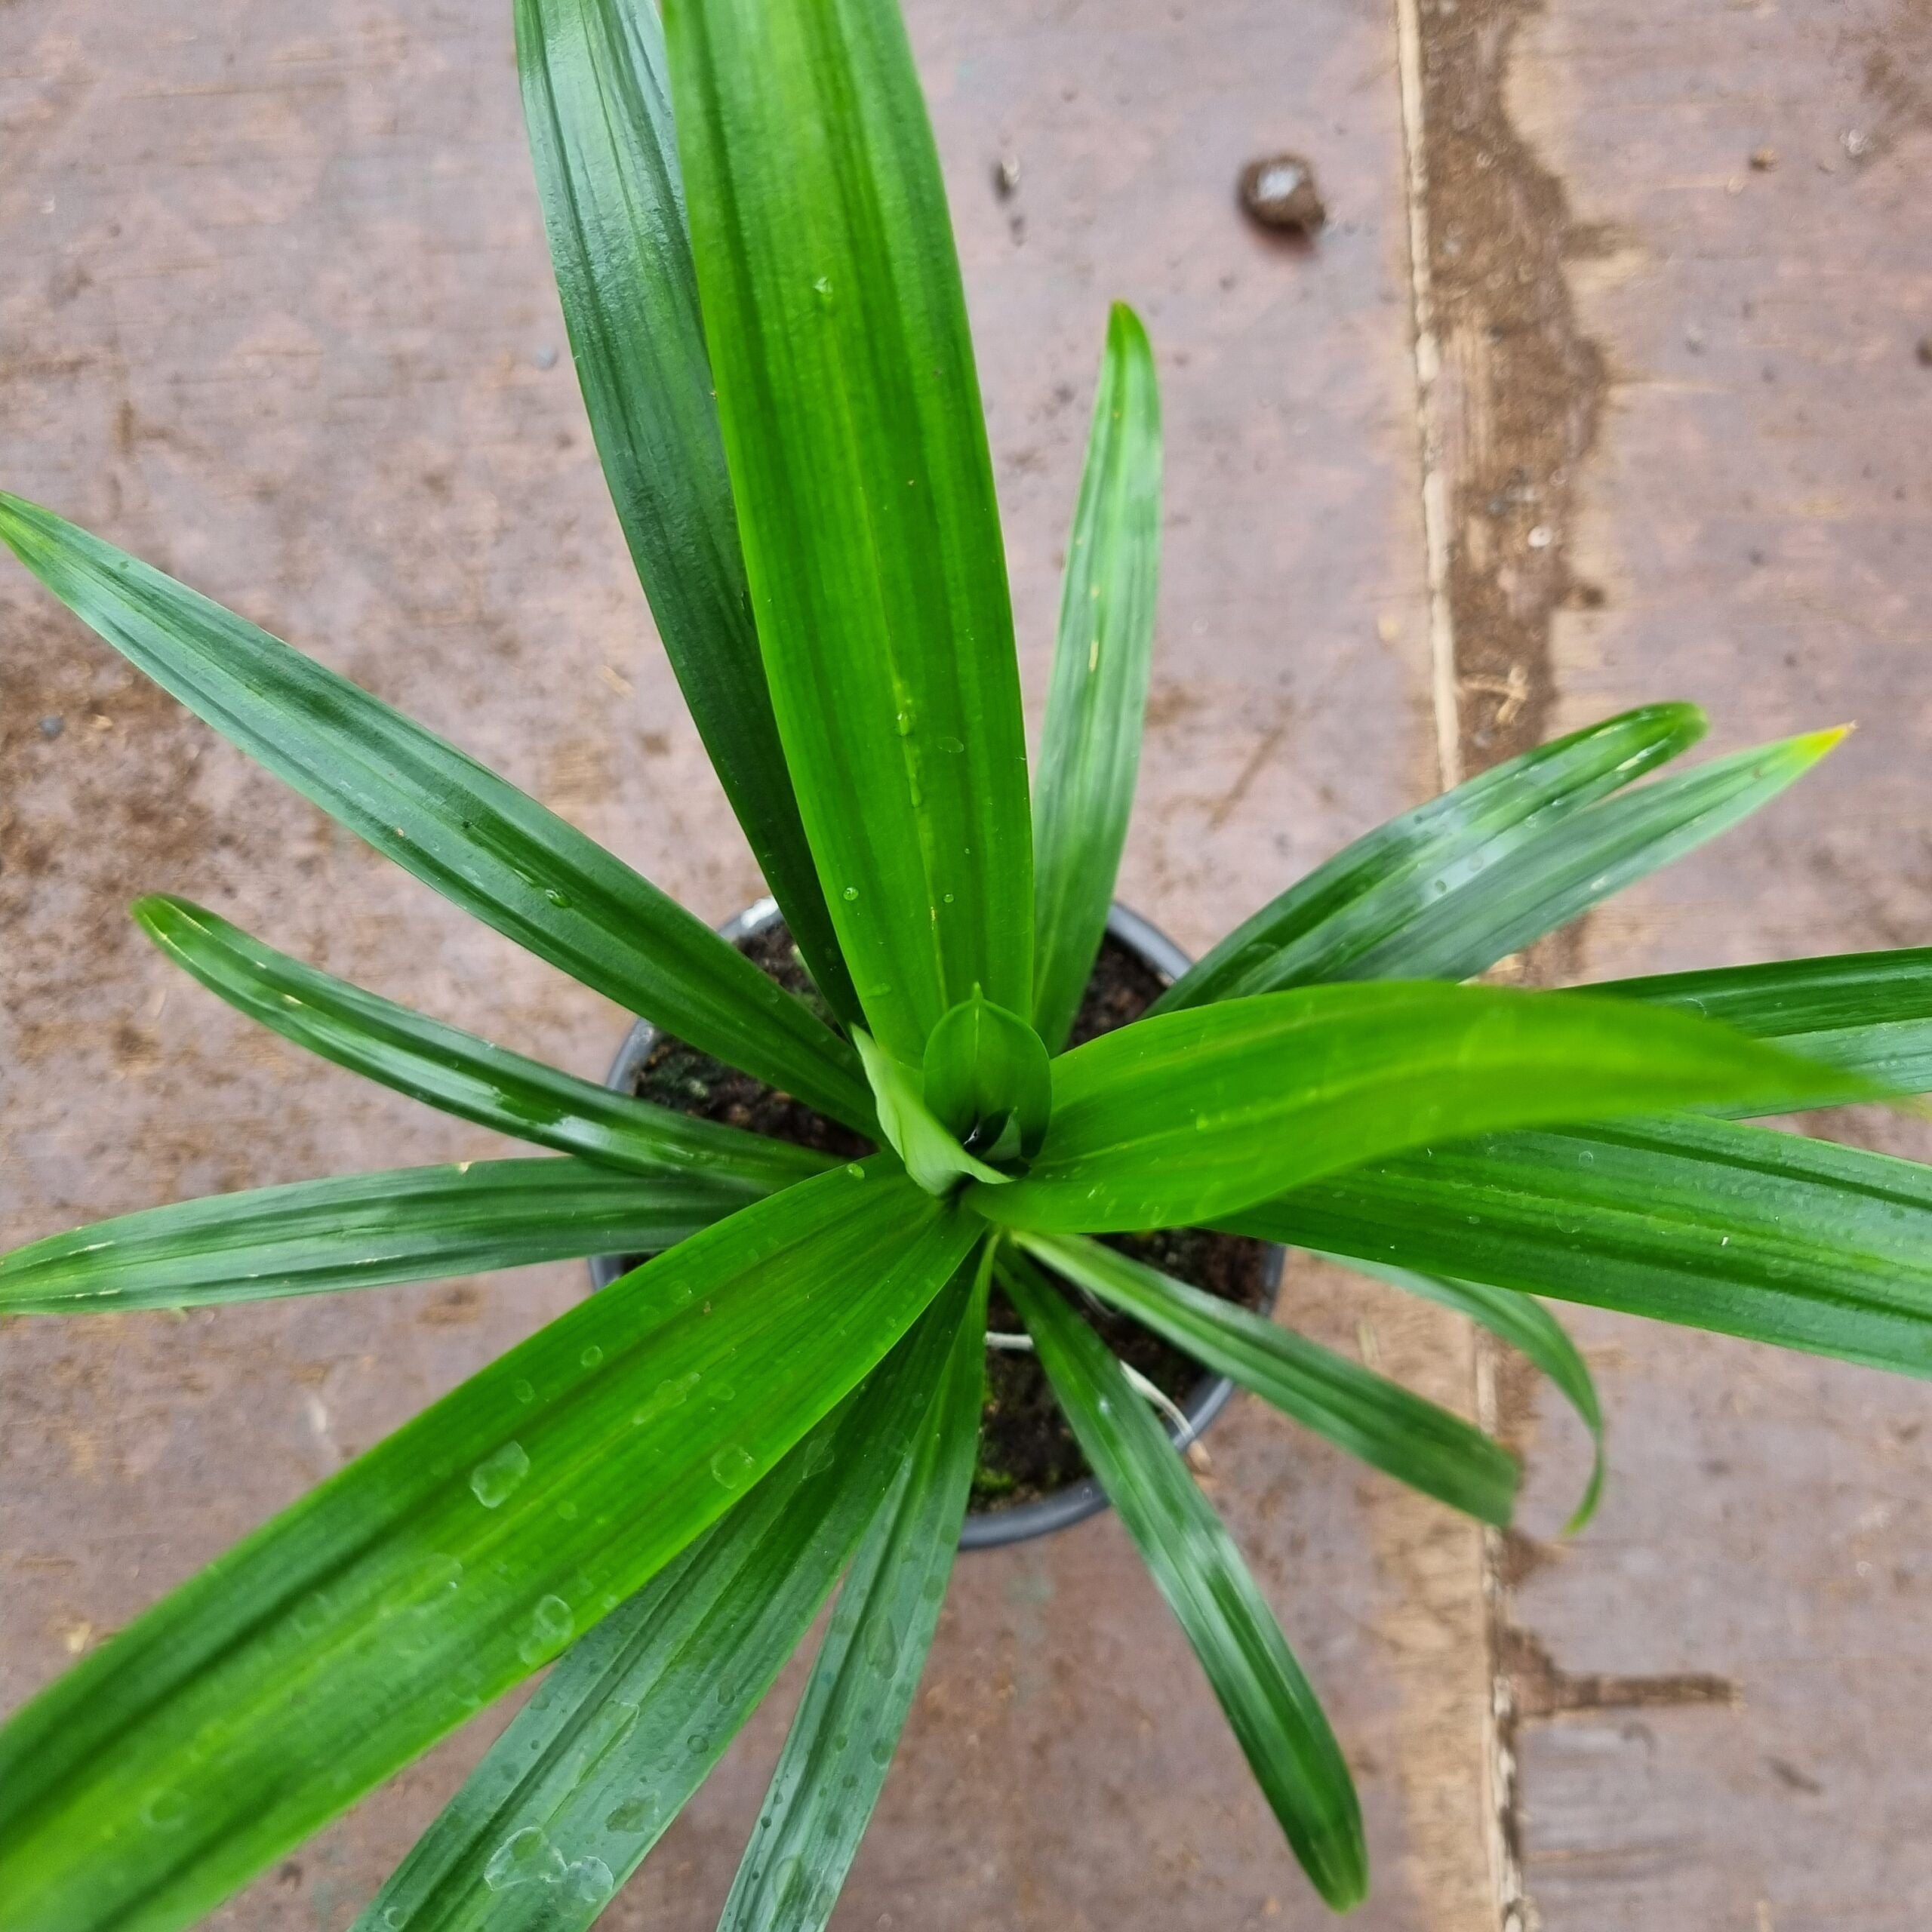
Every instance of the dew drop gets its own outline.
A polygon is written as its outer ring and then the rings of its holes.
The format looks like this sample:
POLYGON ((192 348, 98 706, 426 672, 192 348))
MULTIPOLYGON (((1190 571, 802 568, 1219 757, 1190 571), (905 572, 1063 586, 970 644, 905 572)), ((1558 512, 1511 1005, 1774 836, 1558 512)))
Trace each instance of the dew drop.
POLYGON ((398 1932, 408 1924, 408 1913, 403 1907, 391 1906, 384 1911, 383 1924, 392 1932, 398 1932))
POLYGON ((848 1176, 858 1179, 864 1179, 864 1169, 860 1163, 854 1162, 848 1164, 844 1171, 848 1176))
POLYGON ((567 909, 573 903, 568 895, 556 888, 552 887, 545 888, 544 897, 551 905, 559 909, 567 909))
POLYGON ((699 1372, 693 1370, 678 1377, 661 1380, 654 1390, 651 1401, 632 1413, 632 1426, 640 1426, 657 1417, 667 1411, 682 1405, 702 1380, 699 1372))
POLYGON ((872 1764, 882 1768, 889 1764, 893 1754, 893 1741, 888 1738, 880 1737, 875 1740, 870 1747, 869 1754, 872 1764))
POLYGON ((601 1859, 588 1856, 569 1865, 564 1876, 568 1894, 574 1899, 592 1906, 601 1905, 613 1893, 616 1882, 609 1866, 601 1859))
POLYGON ((822 275, 814 279, 811 285, 814 291, 823 300, 829 301, 833 295, 833 287, 829 278, 822 275))
POLYGON ((586 1346, 581 1352, 580 1357, 580 1365, 587 1369, 595 1368, 604 1358, 604 1351, 601 1346, 594 1343, 586 1346))
POLYGON ((754 1457, 740 1445, 728 1444, 718 1450, 711 1459, 711 1470, 715 1480, 729 1491, 743 1488, 750 1480, 755 1466, 754 1457))
POLYGON ((869 1624, 863 1644, 868 1659, 881 1673, 891 1672, 897 1662, 900 1645, 897 1632, 888 1621, 881 1617, 869 1624))
POLYGON ((539 1826, 521 1828, 498 1845, 487 1863, 484 1874, 485 1884, 492 1892, 534 1882, 556 1884, 562 1879, 568 1868, 563 1856, 539 1826))
POLYGON ((170 1831, 180 1829, 184 1824, 189 1807, 186 1796, 180 1790, 168 1789, 158 1793, 143 1809, 143 1820, 149 1827, 159 1830, 170 1831))
POLYGON ((963 741, 955 737, 948 734, 940 737, 937 742, 940 749, 946 752, 955 755, 963 753, 965 749, 963 741))
POLYGON ((483 1508, 494 1509, 501 1506, 528 1476, 531 1466, 529 1457, 519 1443, 512 1439, 472 1469, 469 1480, 470 1488, 483 1508))
POLYGON ((315 1635, 328 1623, 331 1607, 327 1596, 319 1591, 309 1593, 297 1607, 291 1620, 295 1632, 303 1636, 315 1635))
POLYGON ((780 1861, 773 1874, 773 1890, 779 1917, 788 1916, 795 1895, 802 1890, 804 1878, 802 1859, 795 1853, 780 1861))
POLYGON ((702 1732, 694 1732, 686 1737, 687 1748, 695 1755, 703 1755, 709 1750, 711 1741, 708 1734, 702 1732))
POLYGON ((568 1604, 560 1597, 548 1594, 539 1600, 533 1611, 530 1634, 519 1648, 518 1656, 524 1663, 534 1665, 544 1660, 570 1638, 574 1630, 574 1620, 568 1604))
POLYGON ((605 1820, 605 1829, 615 1832, 638 1832, 646 1829, 655 1819, 658 1807, 655 1799, 648 1797, 638 1797, 623 1801, 607 1815, 605 1820))
POLYGON ((520 1379, 513 1383, 512 1392, 514 1397, 520 1403, 527 1404, 534 1401, 535 1396, 534 1386, 527 1380, 520 1379))
POLYGON ((856 901, 860 897, 859 888, 854 885, 848 885, 844 889, 842 896, 846 901, 850 902, 856 901))

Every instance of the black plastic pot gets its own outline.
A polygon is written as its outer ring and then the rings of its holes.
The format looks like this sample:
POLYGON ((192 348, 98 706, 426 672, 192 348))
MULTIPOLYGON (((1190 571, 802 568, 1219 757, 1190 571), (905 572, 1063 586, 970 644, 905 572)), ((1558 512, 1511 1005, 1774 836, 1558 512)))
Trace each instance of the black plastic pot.
MULTIPOLYGON (((1090 1477, 1047 1497, 1005 1509, 971 1512, 961 1528, 961 1549, 989 1548, 1022 1542, 1069 1527, 1106 1509, 1108 1501, 1099 1483, 1090 1477)), ((1116 903, 1109 913, 1106 931, 1167 982, 1177 977, 1192 962, 1169 938, 1135 913, 1116 903)), ((1187 1426, 1174 1430, 1174 1440, 1183 1448, 1201 1435, 1228 1403, 1235 1386, 1225 1377, 1204 1376, 1181 1405, 1187 1426)), ((627 1035, 607 1075, 606 1086, 624 1094, 635 1093, 637 1078, 656 1041, 656 1029, 640 1020, 627 1035)), ((734 943, 757 933, 779 918, 776 903, 768 897, 760 900, 718 928, 721 937, 734 943)), ((620 1257, 597 1257, 589 1263, 593 1288, 602 1288, 617 1278, 623 1266, 620 1257)), ((1263 1272, 1268 1306, 1272 1307, 1282 1277, 1283 1251, 1271 1247, 1263 1272)))

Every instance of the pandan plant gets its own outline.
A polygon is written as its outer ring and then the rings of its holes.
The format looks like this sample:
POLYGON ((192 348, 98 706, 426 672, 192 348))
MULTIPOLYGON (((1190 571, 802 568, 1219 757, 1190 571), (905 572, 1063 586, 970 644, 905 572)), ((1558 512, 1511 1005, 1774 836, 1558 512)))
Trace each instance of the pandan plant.
POLYGON ((876 1151, 847 1161, 608 1091, 328 977, 179 899, 143 899, 134 917, 198 980, 289 1040, 549 1155, 330 1178, 167 1206, 35 1242, 0 1262, 0 1310, 54 1316, 340 1291, 571 1256, 652 1257, 500 1358, 122 1630, 14 1716, 0 1744, 0 1917, 26 1932, 136 1932, 186 1924, 516 1682, 552 1664, 545 1682, 356 1923, 365 1928, 589 1925, 698 1786, 844 1580, 721 1924, 737 1931, 824 1924, 878 1792, 936 1626, 974 1465, 990 1289, 1020 1315, 1070 1426, 1191 1644, 1295 1855, 1331 1906, 1364 1895, 1363 1829, 1344 1758, 1273 1615, 1162 1423, 1085 1315, 1118 1309, 1380 1469, 1490 1524, 1507 1520, 1515 1466, 1470 1426, 1266 1318, 1170 1278, 1097 1235, 1207 1226, 1333 1255, 1463 1311, 1527 1353, 1598 1427, 1588 1374, 1537 1295, 1560 1297, 1918 1374, 1932 1366, 1932 1174, 1905 1162, 1740 1123, 1740 1118, 1932 1086, 1932 952, 1826 958, 1540 993, 1467 983, 1506 956, 1774 796, 1840 735, 1807 735, 1638 786, 1704 728, 1686 704, 1632 711, 1501 765, 1364 838, 1269 902, 1124 1028, 1062 1051, 1100 940, 1128 817, 1153 633, 1160 451, 1154 359, 1132 313, 1112 312, 1073 529, 1038 775, 1031 795, 994 484, 939 167, 893 0, 666 0, 663 31, 648 0, 518 0, 517 44, 536 167, 577 368, 618 514, 682 691, 822 1003, 814 1009, 572 826, 352 683, 45 509, 0 499, 0 534, 46 587, 146 674, 383 854, 583 983, 862 1136, 876 1151))

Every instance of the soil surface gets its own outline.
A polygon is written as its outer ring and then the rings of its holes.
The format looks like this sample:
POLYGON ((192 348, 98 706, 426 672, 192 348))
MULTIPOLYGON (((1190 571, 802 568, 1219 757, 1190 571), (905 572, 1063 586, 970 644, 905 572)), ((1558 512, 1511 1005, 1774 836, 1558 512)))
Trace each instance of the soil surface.
MULTIPOLYGON (((971 1500, 976 1512, 1000 1509, 1046 1496, 1085 1478, 1089 1469, 1035 1356, 1023 1351, 989 1348, 980 1456, 971 1500)), ((670 1036, 660 1036, 635 1081, 640 1097, 689 1114, 783 1139, 843 1158, 870 1152, 870 1143, 797 1100, 670 1036)), ((1111 1238, 1111 1244, 1180 1279, 1246 1307, 1263 1307, 1269 1300, 1265 1244, 1195 1229, 1177 1229, 1111 1238)), ((1105 941, 1069 1043, 1076 1046, 1134 1020, 1154 1001, 1166 982, 1111 935, 1105 941)), ((1075 1306, 1121 1359, 1183 1405, 1209 1377, 1195 1361, 1128 1318, 1069 1288, 1075 1306)), ((739 945, 770 976, 830 1020, 782 922, 775 921, 739 945)), ((989 1307, 989 1327, 994 1334, 1023 1334, 1022 1323, 995 1288, 989 1307)))

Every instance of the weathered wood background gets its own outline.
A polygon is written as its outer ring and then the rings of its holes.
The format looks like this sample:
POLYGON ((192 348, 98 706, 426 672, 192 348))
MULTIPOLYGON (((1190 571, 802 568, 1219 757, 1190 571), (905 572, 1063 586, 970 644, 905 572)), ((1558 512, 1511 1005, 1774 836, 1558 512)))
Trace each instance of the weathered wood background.
MULTIPOLYGON (((1031 696, 1038 698, 1106 300, 1134 300, 1161 355, 1170 503, 1155 697, 1124 895, 1195 946, 1342 841, 1436 787, 1440 744, 1472 768, 1537 735, 1657 695, 1706 702, 1721 747, 1850 717, 1862 731, 1800 793, 1527 964, 1561 977, 1924 940, 1932 933, 1932 17, 1923 0, 1426 1, 915 2, 909 8, 952 185, 989 405, 1031 696), (1334 219, 1312 251, 1270 245, 1232 205, 1241 164, 1283 146, 1315 157, 1334 219)), ((564 346, 519 128, 506 8, 414 0, 0 0, 0 482, 73 514, 301 644, 505 770, 708 915, 752 897, 755 878, 660 660, 600 484, 564 346)), ((1331 1706, 1361 1779, 1378 1877, 1365 1927, 1903 1931, 1932 1922, 1927 1393, 1869 1374, 1592 1316, 1580 1321, 1611 1411, 1615 1476, 1596 1529, 1573 1547, 1547 1544, 1583 1463, 1567 1419, 1506 1369, 1495 1378, 1500 1423, 1533 1460, 1527 1535, 1495 1546, 1244 1401, 1214 1433, 1211 1482, 1331 1706)), ((334 971, 588 1073, 606 1061, 623 1018, 383 866, 146 687, 10 569, 0 572, 0 1239, 210 1189, 494 1151, 491 1139, 298 1057, 168 972, 124 917, 140 891, 182 891, 334 971)), ((1118 1525, 1104 1518, 1044 1545, 963 1561, 913 1724, 839 1915, 849 1927, 1310 1927, 1321 1921, 1118 1525)), ((0 1701, 11 1706, 266 1515, 582 1292, 575 1268, 221 1312, 0 1329, 0 1701)), ((344 1927, 484 1743, 466 1734, 272 1873, 214 1922, 248 1927, 344 1927)), ((698 1928, 715 1915, 783 1729, 784 1698, 765 1711, 605 1922, 698 1928)), ((1285 1312, 1446 1401, 1474 1404, 1476 1352, 1446 1315, 1303 1270, 1285 1312)))

